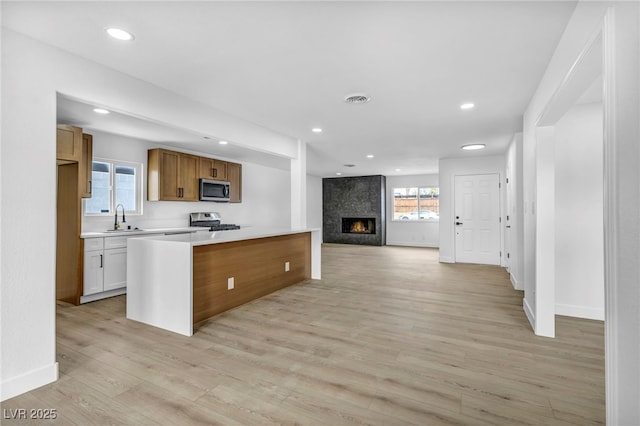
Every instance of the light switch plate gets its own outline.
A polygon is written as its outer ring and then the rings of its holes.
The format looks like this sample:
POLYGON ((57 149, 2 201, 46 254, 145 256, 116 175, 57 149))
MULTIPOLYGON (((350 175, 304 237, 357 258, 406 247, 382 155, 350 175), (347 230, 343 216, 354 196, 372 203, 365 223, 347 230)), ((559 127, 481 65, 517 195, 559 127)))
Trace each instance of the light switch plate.
POLYGON ((230 277, 229 279, 228 277, 228 290, 234 289, 234 277, 230 277))

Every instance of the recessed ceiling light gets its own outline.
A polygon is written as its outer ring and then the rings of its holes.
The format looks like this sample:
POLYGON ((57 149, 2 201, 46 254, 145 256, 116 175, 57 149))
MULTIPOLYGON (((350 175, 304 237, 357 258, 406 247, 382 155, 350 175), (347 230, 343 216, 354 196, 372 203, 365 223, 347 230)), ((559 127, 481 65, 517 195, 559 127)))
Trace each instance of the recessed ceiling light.
POLYGON ((396 172, 400 172, 402 170, 398 168, 395 169, 396 172))
POLYGON ((134 39, 134 35, 131 33, 125 30, 119 28, 109 27, 111 28, 106 28, 105 31, 112 37, 119 40, 124 41, 130 41, 134 39))
POLYGON ((372 154, 367 154, 366 157, 370 159, 374 158, 374 155, 372 154))
POLYGON ((218 142, 220 143, 218 144, 222 145, 226 145, 229 143, 226 141, 222 140, 218 142))
POLYGON ((319 128, 315 127, 317 128, 312 128, 312 132, 317 133, 321 133, 323 131, 322 128, 319 128))
POLYGON ((339 176, 343 174, 341 172, 337 172, 337 173, 335 174, 339 176))
POLYGON ((463 145, 461 148, 461 149, 466 150, 476 150, 483 149, 487 146, 484 144, 469 144, 467 145, 463 145))
POLYGON ((370 101, 371 99, 370 97, 364 94, 353 94, 349 95, 344 98, 344 101, 349 104, 357 104, 366 103, 370 101))
POLYGON ((460 105, 460 109, 465 110, 472 109, 476 106, 474 105, 476 104, 468 102, 470 103, 464 103, 460 105))
POLYGON ((107 110, 102 108, 95 108, 92 110, 96 113, 101 114, 108 114, 111 112, 107 110))

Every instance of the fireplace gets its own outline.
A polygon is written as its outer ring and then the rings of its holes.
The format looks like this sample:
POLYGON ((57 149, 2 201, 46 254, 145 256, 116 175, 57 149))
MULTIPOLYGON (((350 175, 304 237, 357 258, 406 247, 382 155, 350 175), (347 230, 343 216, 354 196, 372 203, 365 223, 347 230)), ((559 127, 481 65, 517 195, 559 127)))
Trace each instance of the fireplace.
POLYGON ((386 193, 386 178, 380 174, 373 176, 359 176, 323 179, 323 242, 328 243, 368 245, 384 246, 386 242, 386 215, 385 211, 386 193))
POLYGON ((375 218, 342 218, 342 233, 361 234, 376 234, 375 218))

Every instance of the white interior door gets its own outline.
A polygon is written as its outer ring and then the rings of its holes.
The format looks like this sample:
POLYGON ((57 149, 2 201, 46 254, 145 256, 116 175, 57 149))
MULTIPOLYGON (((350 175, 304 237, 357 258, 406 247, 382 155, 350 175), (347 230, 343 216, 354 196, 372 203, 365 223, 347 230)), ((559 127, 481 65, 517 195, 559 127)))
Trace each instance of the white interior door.
POLYGON ((487 174, 485 175, 465 175, 455 176, 454 194, 455 230, 455 246, 456 262, 500 265, 500 225, 499 174, 487 174))

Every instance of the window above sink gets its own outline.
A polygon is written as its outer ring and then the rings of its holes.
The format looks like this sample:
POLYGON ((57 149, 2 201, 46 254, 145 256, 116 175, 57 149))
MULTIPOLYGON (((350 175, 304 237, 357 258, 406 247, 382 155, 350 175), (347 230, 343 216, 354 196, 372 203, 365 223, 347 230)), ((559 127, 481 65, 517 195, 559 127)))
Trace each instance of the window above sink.
POLYGON ((142 215, 142 164, 131 162, 94 158, 92 165, 92 197, 84 200, 83 207, 85 216, 106 216, 115 214, 115 207, 119 204, 123 204, 127 215, 142 215))

